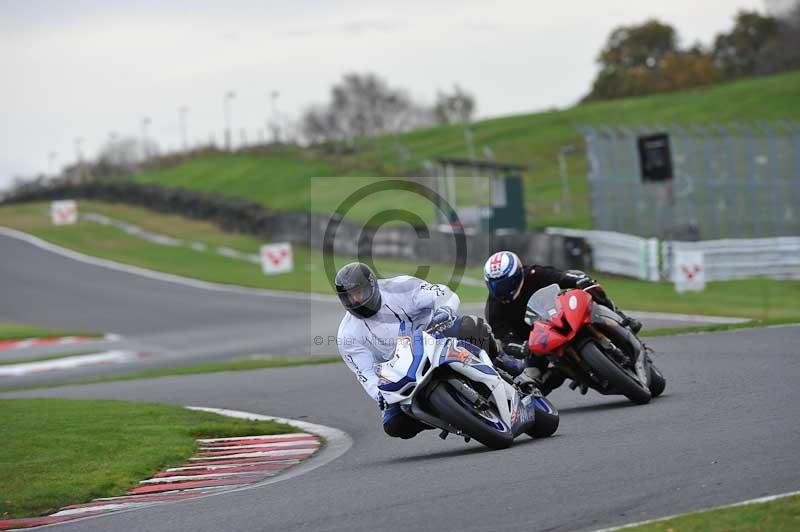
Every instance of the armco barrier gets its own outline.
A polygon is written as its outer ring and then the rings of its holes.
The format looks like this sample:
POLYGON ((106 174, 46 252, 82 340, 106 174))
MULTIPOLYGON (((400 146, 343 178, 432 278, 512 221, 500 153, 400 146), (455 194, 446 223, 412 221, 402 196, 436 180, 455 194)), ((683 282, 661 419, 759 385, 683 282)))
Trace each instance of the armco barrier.
POLYGON ((546 234, 553 235, 582 238, 591 246, 593 268, 597 271, 617 274, 642 280, 655 281, 660 280, 658 240, 653 238, 644 238, 628 234, 606 231, 577 230, 576 229, 556 228, 546 228, 546 234))
POLYGON ((660 242, 656 239, 606 231, 588 231, 560 228, 547 228, 546 233, 553 235, 583 237, 592 249, 594 270, 652 281, 672 279, 672 258, 677 251, 698 251, 703 253, 706 281, 716 281, 762 277, 776 279, 800 279, 800 237, 779 237, 756 239, 727 239, 690 242, 676 241, 660 242))
MULTIPOLYGON (((756 239, 726 239, 691 242, 668 241, 662 243, 662 253, 664 257, 672 257, 676 251, 698 251, 703 252, 706 280, 729 280, 762 277, 776 279, 800 279, 800 237, 775 237, 756 239)), ((672 271, 665 271, 666 278, 671 278, 672 271)), ((672 264, 669 260, 665 264, 672 264)))

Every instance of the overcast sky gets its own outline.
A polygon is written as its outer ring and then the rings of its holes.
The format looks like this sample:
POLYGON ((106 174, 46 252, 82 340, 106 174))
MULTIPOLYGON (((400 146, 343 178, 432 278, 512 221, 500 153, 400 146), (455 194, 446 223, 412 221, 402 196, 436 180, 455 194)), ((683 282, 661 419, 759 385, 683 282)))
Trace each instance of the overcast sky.
POLYGON ((140 136, 142 117, 151 117, 149 132, 163 149, 179 147, 178 106, 188 106, 189 140, 208 139, 212 131, 220 142, 224 121, 223 100, 225 92, 233 89, 232 118, 237 141, 242 127, 252 140, 270 116, 270 92, 280 91, 276 103, 280 112, 294 119, 309 103, 327 101, 329 87, 348 71, 375 71, 392 85, 405 88, 418 100, 432 102, 437 89, 449 88, 456 82, 476 96, 480 118, 569 106, 587 92, 597 69, 594 58, 612 28, 655 17, 676 27, 685 45, 697 40, 708 44, 715 33, 729 28, 737 9, 764 9, 764 0, 699 0, 427 1, 381 2, 362 0, 228 0, 224 1, 153 0, 1 0, 0 9, 0 189, 15 175, 48 171, 50 152, 56 152, 55 167, 75 161, 77 137, 85 154, 93 158, 111 133, 140 136))

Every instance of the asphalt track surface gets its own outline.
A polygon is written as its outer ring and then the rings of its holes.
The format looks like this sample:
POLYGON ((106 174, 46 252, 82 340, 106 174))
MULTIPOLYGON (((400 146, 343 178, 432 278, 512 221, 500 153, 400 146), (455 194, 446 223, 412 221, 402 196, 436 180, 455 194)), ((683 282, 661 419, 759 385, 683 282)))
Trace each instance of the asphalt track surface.
POLYGON ((300 477, 256 489, 59 525, 64 531, 245 531, 570 530, 592 529, 800 489, 800 430, 798 423, 800 361, 795 347, 800 343, 800 327, 783 327, 653 339, 657 361, 669 380, 666 395, 645 406, 633 406, 620 399, 559 389, 551 396, 563 415, 560 429, 553 438, 535 441, 523 436, 513 448, 495 453, 452 436, 443 442, 431 430, 410 441, 393 440, 382 434, 377 411, 342 365, 330 365, 108 383, 19 393, 14 396, 39 397, 110 398, 220 407, 294 418, 341 428, 351 435, 355 445, 339 459, 300 477))
MULTIPOLYGON (((442 442, 432 430, 406 442, 384 436, 377 410, 348 371, 341 364, 119 382, 18 392, 1 397, 48 397, 109 398, 226 408, 299 419, 343 429, 354 439, 353 447, 339 459, 304 475, 264 487, 56 525, 63 531, 239 531, 576 530, 593 529, 800 489, 800 430, 798 419, 800 364, 796 347, 800 342, 800 327, 792 326, 649 339, 668 382, 666 395, 645 406, 633 406, 623 399, 559 389, 551 397, 563 416, 556 436, 538 442, 523 436, 513 448, 495 453, 452 436, 442 442)), ((182 312, 206 319, 221 307, 233 312, 246 303, 253 312, 269 308, 272 300, 256 303, 234 295, 201 293, 159 283, 155 292, 147 280, 91 267, 32 249, 15 248, 14 260, 7 259, 8 242, 2 241, 3 296, 0 319, 87 328, 95 318, 128 326, 114 331, 140 338, 152 334, 148 327, 167 337, 181 324, 189 331, 199 329, 182 312), (45 280, 53 267, 69 269, 69 282, 45 280), (30 298, 21 308, 9 302, 7 289, 30 298), (84 304, 68 303, 68 294, 84 304), (151 308, 152 315, 133 303, 151 308), (13 287, 6 275, 16 275, 13 287), (56 308, 40 309, 48 301, 56 308), (133 301, 114 311, 127 298, 133 301), (185 298, 171 303, 172 296, 185 298)), ((277 314, 250 320, 242 329, 307 335, 308 330, 291 331, 286 312, 302 320, 304 302, 295 301, 297 311, 288 302, 277 314)))

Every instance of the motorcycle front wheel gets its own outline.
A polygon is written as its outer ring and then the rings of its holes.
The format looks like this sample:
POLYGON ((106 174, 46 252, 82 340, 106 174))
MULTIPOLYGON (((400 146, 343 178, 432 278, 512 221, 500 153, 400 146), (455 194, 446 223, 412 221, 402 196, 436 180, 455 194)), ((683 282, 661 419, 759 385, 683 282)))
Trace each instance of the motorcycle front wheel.
POLYGON ((636 404, 645 404, 649 402, 651 398, 651 392, 647 387, 643 387, 632 375, 627 372, 618 364, 605 355, 593 342, 588 342, 581 350, 581 355, 584 360, 602 380, 606 380, 611 389, 623 395, 636 404))
POLYGON ((496 412, 479 410, 462 397, 446 382, 439 382, 431 391, 428 397, 428 401, 441 419, 487 447, 497 450, 507 448, 512 445, 514 436, 511 430, 499 417, 496 412))
POLYGON ((556 409, 547 399, 542 398, 535 400, 541 402, 536 406, 534 426, 529 430, 525 432, 533 438, 542 438, 551 436, 557 431, 559 424, 559 415, 556 409))
POLYGON ((649 377, 650 383, 649 387, 652 397, 659 397, 664 391, 666 383, 663 375, 651 361, 649 367, 649 377))

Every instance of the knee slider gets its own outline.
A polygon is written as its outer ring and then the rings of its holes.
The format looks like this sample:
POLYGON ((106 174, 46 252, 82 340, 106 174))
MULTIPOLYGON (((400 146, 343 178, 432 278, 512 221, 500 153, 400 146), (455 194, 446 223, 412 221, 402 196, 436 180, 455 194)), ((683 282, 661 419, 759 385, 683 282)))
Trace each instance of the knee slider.
POLYGON ((417 423, 412 419, 404 415, 399 415, 392 418, 383 424, 383 428, 387 436, 404 439, 410 439, 417 435, 421 429, 418 423, 417 423))

